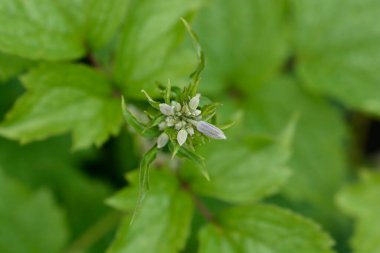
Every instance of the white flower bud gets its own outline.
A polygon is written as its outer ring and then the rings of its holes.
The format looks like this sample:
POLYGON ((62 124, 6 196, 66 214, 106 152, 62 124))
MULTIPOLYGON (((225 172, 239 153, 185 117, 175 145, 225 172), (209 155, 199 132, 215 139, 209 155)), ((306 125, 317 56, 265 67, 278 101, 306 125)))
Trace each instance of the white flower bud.
POLYGON ((169 116, 168 118, 167 116, 165 120, 168 127, 171 127, 175 125, 176 121, 173 117, 169 116))
POLYGON ((160 122, 158 126, 160 131, 164 130, 167 126, 167 123, 165 121, 161 121, 163 122, 160 122))
POLYGON ((191 127, 187 127, 186 130, 190 136, 193 136, 194 134, 194 129, 190 126, 191 127))
POLYGON ((201 110, 195 110, 193 113, 194 116, 199 116, 201 114, 201 110))
POLYGON ((174 108, 171 106, 167 104, 162 103, 162 104, 159 105, 160 110, 162 114, 169 116, 174 115, 174 108))
POLYGON ((189 106, 192 111, 196 110, 199 105, 200 99, 200 94, 195 94, 197 95, 192 98, 191 99, 189 103, 189 106))
POLYGON ((185 104, 182 108, 183 113, 187 116, 191 116, 192 114, 188 106, 188 105, 185 104))
POLYGON ((181 121, 181 122, 176 123, 175 125, 175 129, 178 131, 184 127, 184 122, 181 121))
POLYGON ((175 101, 172 101, 171 103, 174 108, 176 112, 180 112, 182 108, 181 104, 175 101))
POLYGON ((166 133, 162 133, 158 138, 157 141, 157 147, 160 148, 164 147, 168 142, 169 138, 169 137, 166 133))
POLYGON ((215 126, 207 122, 203 121, 199 121, 196 125, 198 131, 209 137, 216 139, 226 139, 224 132, 215 126))
POLYGON ((177 140, 180 146, 181 146, 186 142, 188 134, 186 130, 182 129, 178 132, 177 136, 177 140))

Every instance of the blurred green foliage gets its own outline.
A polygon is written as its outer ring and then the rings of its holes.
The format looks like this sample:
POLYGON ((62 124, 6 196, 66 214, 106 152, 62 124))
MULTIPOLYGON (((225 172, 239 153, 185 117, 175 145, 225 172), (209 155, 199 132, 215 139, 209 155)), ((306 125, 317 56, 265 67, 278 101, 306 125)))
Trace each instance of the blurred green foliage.
POLYGON ((380 191, 379 166, 363 144, 371 135, 367 125, 380 117, 380 29, 378 23, 380 4, 377 0, 85 0, 0 0, 0 252, 9 253, 122 253, 194 253, 263 253, 326 252, 380 253, 380 220, 378 216, 380 191), (228 140, 211 143, 198 151, 206 158, 206 165, 211 181, 206 181, 194 164, 172 159, 166 153, 159 152, 150 176, 150 189, 131 226, 130 221, 137 201, 138 177, 136 171, 142 156, 154 143, 144 140, 125 128, 120 101, 122 95, 138 115, 147 107, 141 88, 157 96, 156 81, 183 87, 196 66, 197 56, 184 26, 180 21, 181 17, 191 22, 206 55, 206 66, 200 86, 201 94, 223 103, 217 118, 223 123, 235 117, 239 121, 227 132, 228 140))

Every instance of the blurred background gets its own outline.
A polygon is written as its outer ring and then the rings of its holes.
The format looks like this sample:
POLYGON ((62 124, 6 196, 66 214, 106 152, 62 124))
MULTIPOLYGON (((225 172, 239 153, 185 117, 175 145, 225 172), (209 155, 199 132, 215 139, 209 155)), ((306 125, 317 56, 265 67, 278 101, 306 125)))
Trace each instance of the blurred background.
MULTIPOLYGON (((237 124, 227 132, 229 139, 247 141, 252 138, 277 136, 298 115, 290 150, 291 158, 286 162, 291 174, 274 195, 268 193, 265 201, 294 211, 319 223, 336 240, 336 252, 380 253, 380 220, 375 214, 379 210, 380 184, 377 173, 380 167, 380 28, 380 2, 375 0, 111 0, 0 0, 0 252, 105 252, 115 236, 122 214, 105 204, 105 200, 127 185, 124 174, 138 168, 146 143, 126 128, 119 103, 121 94, 131 104, 143 109, 147 104, 140 90, 144 89, 154 96, 158 96, 156 81, 165 83, 169 78, 173 85, 184 86, 197 63, 195 49, 179 18, 188 19, 197 34, 206 56, 206 66, 200 86, 201 93, 221 103, 218 119, 221 123, 238 118, 237 124), (342 187, 358 180, 363 173, 361 184, 348 204, 339 198, 342 187)), ((206 197, 205 202, 216 214, 224 205, 206 197)), ((239 166, 243 174, 228 183, 237 184, 251 168, 249 163, 239 166)), ((189 243, 182 252, 196 252, 196 236, 192 235, 189 243)), ((261 179, 248 176, 249 184, 255 185, 261 179)))

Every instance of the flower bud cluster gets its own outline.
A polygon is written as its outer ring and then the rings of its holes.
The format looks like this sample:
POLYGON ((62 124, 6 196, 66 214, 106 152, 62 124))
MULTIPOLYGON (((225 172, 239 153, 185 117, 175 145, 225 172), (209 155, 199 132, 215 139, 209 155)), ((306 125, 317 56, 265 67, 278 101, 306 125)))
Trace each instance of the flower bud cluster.
MULTIPOLYGON (((189 136, 193 136, 196 130, 200 132, 209 137, 217 139, 227 139, 222 131, 222 130, 211 124, 201 120, 202 118, 202 111, 198 109, 200 100, 200 94, 196 94, 193 98, 189 99, 189 101, 182 104, 172 100, 170 104, 163 103, 159 105, 159 109, 162 114, 165 115, 165 119, 158 125, 160 131, 163 131, 167 128, 174 128, 177 132, 177 143, 181 146, 185 143, 189 136)), ((169 139, 168 135, 164 131, 158 138, 157 142, 158 148, 162 148, 166 145, 169 139)))

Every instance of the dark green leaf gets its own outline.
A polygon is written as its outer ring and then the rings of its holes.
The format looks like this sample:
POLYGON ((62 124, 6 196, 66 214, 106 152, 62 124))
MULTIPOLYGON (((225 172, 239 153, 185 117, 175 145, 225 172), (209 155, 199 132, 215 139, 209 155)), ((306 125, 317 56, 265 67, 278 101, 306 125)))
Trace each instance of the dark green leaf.
POLYGON ((2 203, 0 206, 0 251, 10 253, 23 253, 27 252, 44 253, 60 253, 67 239, 68 234, 63 213, 57 205, 55 204, 50 192, 47 190, 41 190, 35 193, 30 192, 28 189, 6 177, 0 169, 0 198, 2 203))

